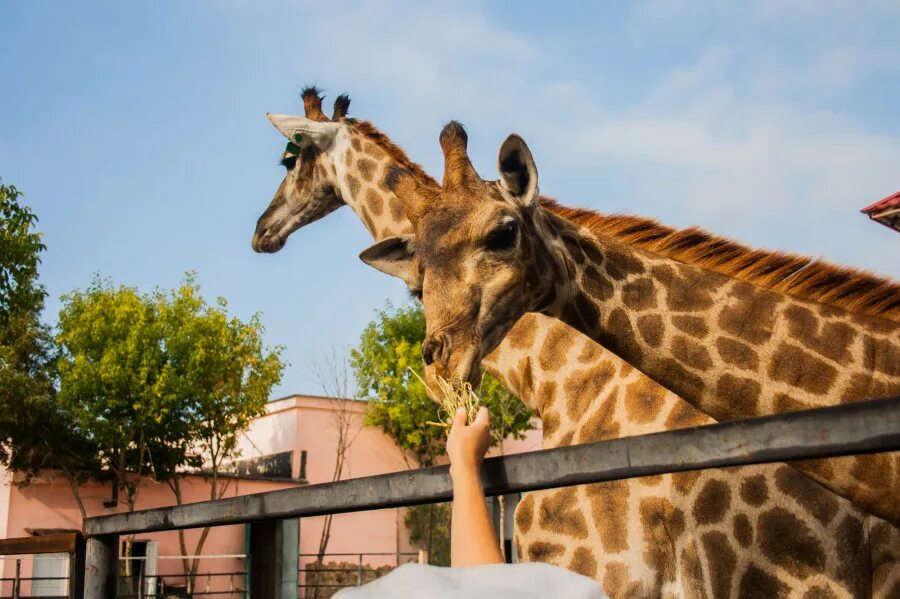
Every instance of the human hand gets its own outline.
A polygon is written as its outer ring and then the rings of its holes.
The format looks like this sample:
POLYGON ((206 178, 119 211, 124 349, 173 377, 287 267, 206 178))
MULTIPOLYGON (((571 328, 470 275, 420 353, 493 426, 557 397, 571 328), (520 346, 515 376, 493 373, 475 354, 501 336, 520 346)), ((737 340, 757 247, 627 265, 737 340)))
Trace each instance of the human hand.
POLYGON ((450 471, 452 476, 476 473, 491 443, 489 414, 487 408, 482 405, 471 425, 466 424, 467 416, 464 408, 459 408, 456 412, 446 446, 451 465, 450 471))

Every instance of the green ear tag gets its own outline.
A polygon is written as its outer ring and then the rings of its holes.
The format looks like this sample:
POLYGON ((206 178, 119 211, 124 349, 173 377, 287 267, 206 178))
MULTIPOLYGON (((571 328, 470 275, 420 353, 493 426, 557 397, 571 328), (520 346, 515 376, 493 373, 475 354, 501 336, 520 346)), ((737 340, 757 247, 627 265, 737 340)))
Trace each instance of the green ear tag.
POLYGON ((300 147, 291 142, 288 142, 285 149, 285 153, 292 155, 299 156, 301 152, 300 147))

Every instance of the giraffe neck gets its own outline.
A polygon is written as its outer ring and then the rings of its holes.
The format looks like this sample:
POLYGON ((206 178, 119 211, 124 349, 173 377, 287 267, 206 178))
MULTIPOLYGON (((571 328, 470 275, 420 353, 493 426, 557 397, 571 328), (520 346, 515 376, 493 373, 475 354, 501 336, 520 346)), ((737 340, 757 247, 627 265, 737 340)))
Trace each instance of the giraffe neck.
POLYGON ((718 273, 645 252, 610 238, 601 237, 547 212, 543 212, 545 238, 565 269, 552 297, 542 307, 543 312, 561 319, 586 334, 670 390, 719 419, 743 417, 900 393, 900 324, 777 293, 718 273))
POLYGON ((334 144, 330 150, 335 166, 335 185, 344 201, 360 218, 363 224, 376 241, 395 235, 406 234, 412 232, 412 226, 406 215, 402 201, 384 185, 384 177, 391 168, 402 166, 374 141, 348 127, 345 132, 345 137, 334 144))

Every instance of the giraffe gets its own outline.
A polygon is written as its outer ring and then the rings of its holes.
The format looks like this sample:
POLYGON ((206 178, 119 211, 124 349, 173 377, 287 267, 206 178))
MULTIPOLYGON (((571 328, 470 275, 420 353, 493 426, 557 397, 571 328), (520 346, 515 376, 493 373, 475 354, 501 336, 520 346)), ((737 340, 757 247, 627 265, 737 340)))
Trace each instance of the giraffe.
MULTIPOLYGON (((537 189, 537 172, 529 148, 517 134, 505 139, 498 158, 500 181, 482 181, 467 157, 467 136, 460 123, 450 122, 440 134, 446 169, 440 191, 397 168, 386 176, 387 185, 404 199, 416 233, 383 240, 360 254, 364 262, 422 288, 428 333, 423 348, 428 378, 439 376, 472 382, 480 376, 482 356, 493 349, 523 313, 535 310, 570 324, 687 401, 702 408, 711 396, 732 402, 730 418, 772 396, 774 403, 790 409, 900 394, 900 286, 873 276, 794 256, 756 251, 696 230, 664 240, 657 230, 649 249, 630 245, 603 231, 604 219, 569 221, 541 204, 537 189)), ((900 452, 794 463, 814 479, 850 493, 863 508, 895 524, 900 523, 900 452)))
MULTIPOLYGON (((805 589, 830 589, 835 596, 887 596, 900 579, 890 547, 899 546, 896 529, 865 514, 782 464, 750 468, 669 475, 527 494, 516 510, 516 543, 521 559, 547 561, 596 578, 612 596, 691 596, 684 588, 709 596, 723 596, 719 551, 749 571, 733 585, 738 596, 799 596, 805 589), (709 514, 721 508, 722 489, 737 502, 742 490, 753 502, 726 522, 713 523, 709 514), (796 536, 819 548, 811 563, 797 558, 799 545, 772 541, 796 536), (853 556, 839 542, 841 527, 866 531, 853 556), (771 512, 782 520, 762 532, 755 515, 777 507, 783 511, 771 512), (835 562, 823 566, 822 560, 847 560, 842 574, 835 562), (678 531, 667 523, 684 522, 678 531), (783 566, 777 574, 772 564, 783 566)), ((498 349, 486 357, 485 366, 543 420, 544 448, 695 425, 713 421, 579 333, 548 317, 530 313, 520 319, 498 349), (563 339, 571 340, 569 353, 579 366, 568 377, 557 364, 557 354, 551 350, 563 339)), ((360 159, 372 160, 381 174, 399 165, 409 171, 415 167, 387 137, 362 123, 348 135, 360 135, 350 160, 340 155, 321 168, 332 177, 315 185, 339 190, 345 173, 364 181, 363 174, 350 169, 360 159)), ((339 198, 354 209, 376 241, 394 231, 412 231, 403 206, 392 192, 380 185, 374 189, 382 206, 394 209, 378 211, 369 189, 342 190, 339 198)), ((334 208, 305 181, 295 180, 282 185, 272 202, 285 220, 300 212, 312 221, 334 208)), ((262 251, 264 238, 291 229, 268 247, 281 248, 288 234, 307 223, 295 220, 285 227, 271 207, 258 223, 253 246, 262 251)), ((316 169, 307 167, 302 176, 287 174, 302 179, 316 175, 316 169)), ((309 90, 304 95, 306 107, 318 94, 309 90)), ((284 131, 290 140, 295 132, 287 127, 284 131)))

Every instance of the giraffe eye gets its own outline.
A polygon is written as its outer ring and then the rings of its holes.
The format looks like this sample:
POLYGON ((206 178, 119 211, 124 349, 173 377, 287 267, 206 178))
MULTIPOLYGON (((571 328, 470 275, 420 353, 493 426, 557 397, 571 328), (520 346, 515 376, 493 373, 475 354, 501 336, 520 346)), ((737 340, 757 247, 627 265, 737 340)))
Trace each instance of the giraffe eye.
POLYGON ((511 249, 515 246, 518 230, 518 226, 516 220, 509 220, 500 225, 488 234, 485 244, 488 249, 494 251, 502 251, 511 249))

